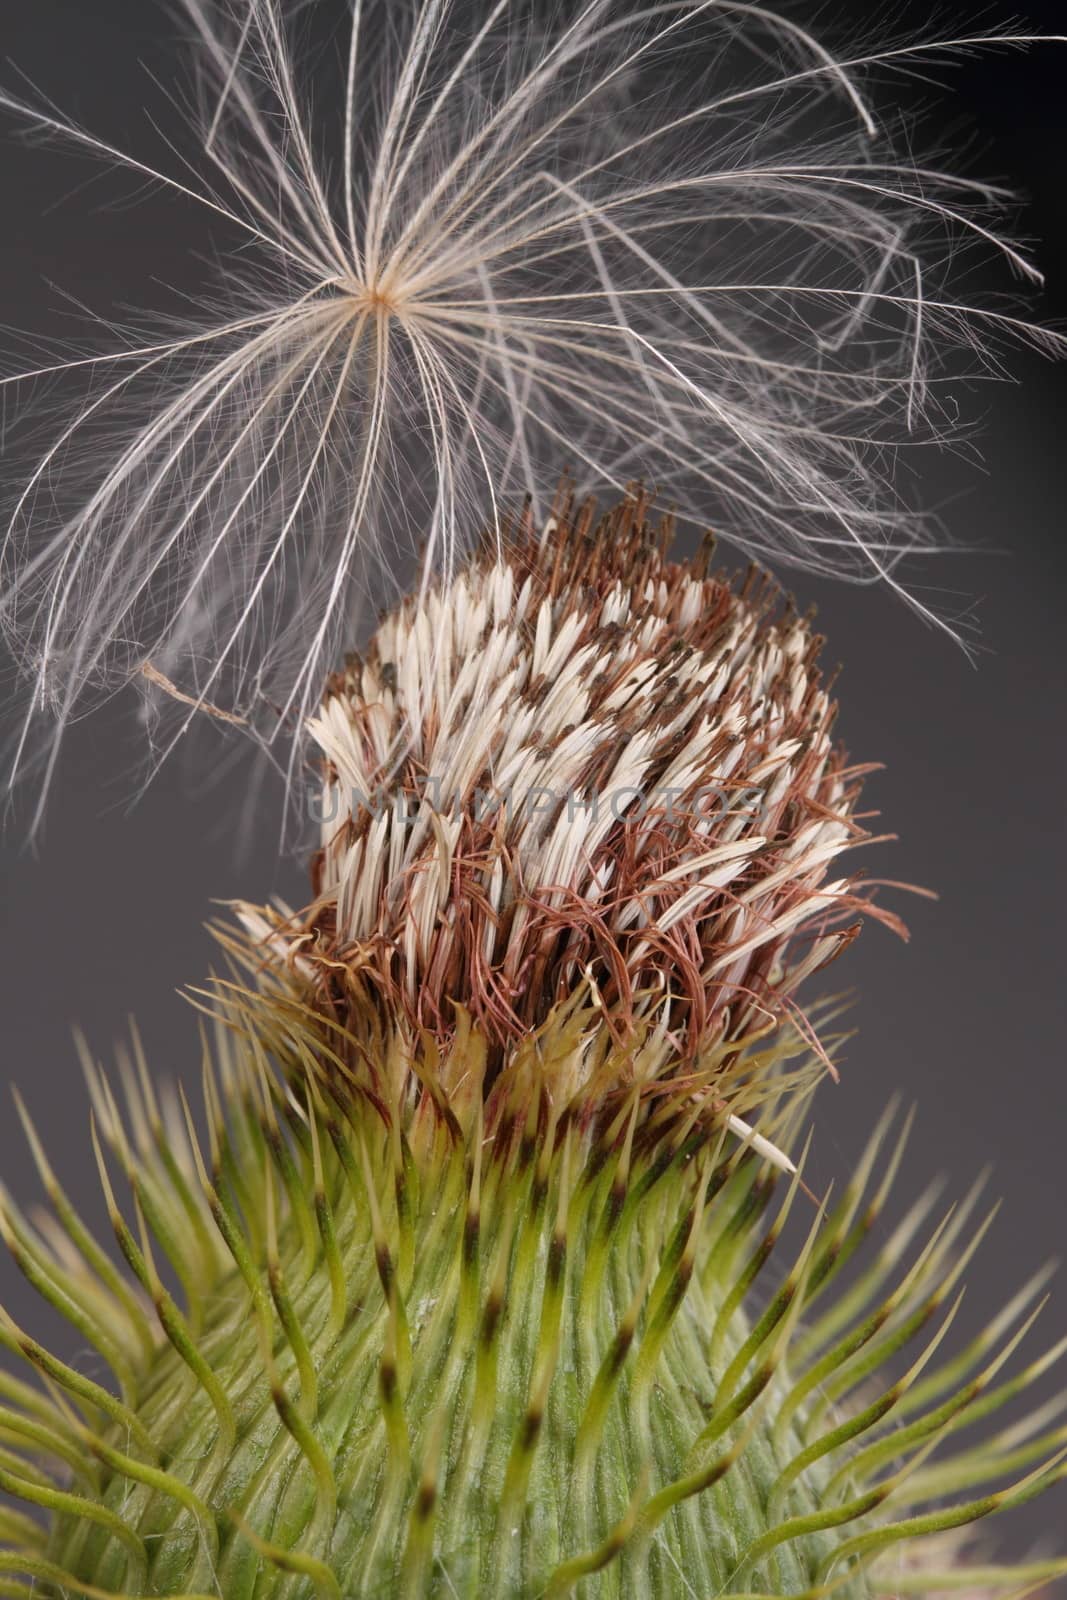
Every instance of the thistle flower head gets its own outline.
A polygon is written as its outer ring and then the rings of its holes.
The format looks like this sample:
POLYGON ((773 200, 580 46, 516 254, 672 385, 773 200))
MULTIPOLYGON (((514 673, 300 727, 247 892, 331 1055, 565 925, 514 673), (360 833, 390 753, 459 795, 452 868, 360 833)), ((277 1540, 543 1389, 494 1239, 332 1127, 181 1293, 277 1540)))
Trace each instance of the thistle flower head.
MULTIPOLYGON (((351 5, 334 148, 307 119, 282 0, 184 1, 208 69, 201 152, 213 184, 153 175, 224 220, 252 247, 241 304, 182 335, 85 358, 89 398, 51 441, 16 504, 0 554, 15 570, 0 612, 64 725, 86 685, 138 676, 186 708, 251 722, 269 699, 276 728, 306 720, 324 762, 313 902, 301 915, 238 906, 244 930, 223 932, 231 969, 193 996, 203 1010, 203 1116, 160 1098, 135 1042, 123 1108, 91 1061, 92 1144, 123 1269, 90 1233, 19 1102, 52 1217, 37 1225, 0 1192, 0 1235, 22 1273, 93 1353, 66 1361, 0 1311, 0 1347, 30 1370, 0 1379, 0 1593, 245 1600, 556 1600, 565 1595, 871 1600, 956 1587, 957 1532, 1067 1476, 1063 1400, 962 1438, 1042 1377, 1066 1345, 1007 1371, 1041 1307, 1039 1274, 959 1351, 944 1346, 977 1243, 976 1190, 932 1228, 921 1196, 857 1275, 841 1276, 879 1220, 905 1145, 886 1114, 839 1198, 815 1208, 791 1249, 804 1157, 789 1158, 798 1098, 823 1069, 794 991, 841 948, 872 899, 837 858, 866 837, 812 630, 765 575, 728 579, 671 557, 637 492, 597 523, 590 502, 546 492, 548 455, 621 488, 642 468, 755 555, 886 578, 918 537, 878 491, 893 428, 937 420, 938 333, 973 339, 981 318, 930 294, 908 218, 967 231, 1028 266, 955 198, 991 194, 873 156, 829 121, 824 146, 794 148, 812 102, 875 135, 856 70, 911 58, 910 48, 839 62, 792 22, 748 0, 580 1, 544 26, 535 0, 351 5), (416 531, 427 547, 420 583, 320 691, 324 668, 383 569, 416 531), (47 526, 52 482, 148 384, 152 399, 75 509, 47 526), (461 562, 462 531, 489 523, 486 542, 461 562)), ((1008 1593, 1067 1573, 1056 1561, 971 1571, 975 1592, 1008 1593)), ((48 110, 17 107, 35 123, 116 155, 48 110)))
POLYGON ((157 703, 181 707, 175 739, 202 706, 215 705, 273 735, 301 724, 367 602, 425 541, 426 569, 452 570, 465 528, 499 520, 498 497, 528 494, 545 515, 562 455, 592 488, 649 477, 689 515, 762 560, 890 583, 900 557, 937 541, 905 514, 891 486, 891 451, 904 440, 943 435, 942 377, 986 366, 983 349, 1001 333, 1041 337, 1006 315, 960 304, 940 288, 941 266, 961 240, 987 246, 1032 280, 1036 270, 993 230, 994 190, 917 167, 896 152, 864 90, 871 72, 905 70, 937 47, 1014 38, 859 47, 838 58, 790 18, 744 0, 667 0, 638 8, 581 0, 547 17, 534 1, 353 0, 337 83, 312 99, 291 23, 279 0, 184 0, 203 68, 199 150, 188 167, 161 172, 63 120, 50 106, 0 99, 27 122, 155 181, 224 230, 236 265, 184 332, 149 333, 28 374, 77 369, 89 382, 76 413, 54 432, 12 507, 3 541, 2 622, 60 732, 87 692, 137 679, 157 703), (337 105, 336 127, 322 126, 322 104, 337 105))
POLYGON ((277 925, 303 972, 314 972, 324 992, 342 1000, 348 973, 415 1028, 448 1033, 461 1005, 493 1044, 506 1051, 583 987, 617 1041, 650 1032, 681 1062, 777 1025, 801 980, 830 960, 853 933, 869 900, 851 876, 833 875, 838 856, 867 837, 854 814, 862 776, 831 738, 835 706, 816 664, 820 641, 769 581, 752 572, 739 582, 667 556, 671 519, 652 525, 639 495, 597 520, 595 509, 564 494, 542 528, 528 519, 454 575, 396 608, 331 683, 310 729, 325 758, 315 902, 296 928, 277 925))
MULTIPOLYGON (((0 1379, 0 1493, 0 1578, 46 1594, 334 1600, 356 1593, 414 1600, 539 1600, 587 1591, 610 1600, 679 1600, 687 1593, 875 1600, 954 1587, 955 1530, 1027 1499, 1067 1474, 1062 1400, 972 1438, 968 1431, 1043 1376, 1065 1345, 1007 1371, 1040 1309, 1041 1274, 960 1350, 946 1347, 966 1270, 990 1220, 975 1222, 978 1188, 932 1228, 921 1196, 857 1274, 842 1274, 878 1223, 905 1145, 885 1116, 840 1196, 800 1221, 802 1173, 767 1136, 793 1143, 799 1097, 821 1073, 790 1002, 794 986, 834 951, 858 895, 831 865, 854 836, 857 775, 831 741, 832 706, 815 666, 816 640, 764 578, 734 583, 669 558, 639 496, 601 520, 563 494, 546 526, 527 521, 383 620, 367 648, 330 682, 314 731, 325 753, 325 807, 315 903, 302 918, 242 908, 244 935, 225 934, 232 968, 194 996, 214 1022, 203 1038, 204 1139, 188 1106, 162 1105, 137 1049, 125 1075, 127 1110, 91 1063, 94 1151, 126 1277, 87 1230, 24 1117, 56 1221, 37 1227, 0 1194, 0 1234, 23 1273, 105 1362, 114 1381, 54 1355, 28 1331, 0 1315, 0 1343, 46 1381, 0 1379), (617 783, 627 799, 572 833, 553 784, 586 801, 617 783), (474 800, 479 783, 512 784, 517 809, 484 813, 474 800), (680 787, 677 810, 639 804, 665 778, 680 787), (455 806, 426 788, 437 767, 455 806), (758 1106, 761 1134, 737 1115, 758 1106), (548 795, 545 821, 526 802, 548 795)), ((1054 1558, 1019 1568, 974 1565, 975 1595, 1008 1593, 1067 1572, 1054 1558)))

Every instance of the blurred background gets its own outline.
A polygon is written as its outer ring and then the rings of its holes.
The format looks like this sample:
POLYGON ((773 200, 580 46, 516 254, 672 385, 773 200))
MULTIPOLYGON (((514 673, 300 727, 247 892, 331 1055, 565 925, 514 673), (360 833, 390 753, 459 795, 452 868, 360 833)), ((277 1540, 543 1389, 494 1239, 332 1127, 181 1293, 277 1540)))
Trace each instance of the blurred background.
MULTIPOLYGON (((861 1141, 893 1093, 920 1108, 896 1201, 900 1209, 938 1172, 956 1196, 988 1165, 990 1194, 1007 1202, 969 1278, 963 1321, 972 1330, 1062 1244, 1067 1176, 1065 831, 1064 672, 1067 370, 1018 354, 1010 360, 1011 382, 961 396, 966 413, 986 416, 978 452, 926 455, 920 492, 968 551, 923 569, 944 610, 973 612, 979 627, 976 664, 882 591, 798 582, 799 599, 817 602, 831 662, 842 661, 840 728, 854 758, 886 763, 867 791, 899 842, 870 852, 869 871, 936 889, 938 901, 892 897, 912 929, 908 945, 873 926, 834 970, 833 983, 859 992, 840 1085, 822 1089, 812 1183, 844 1182, 861 1141)), ((73 730, 40 843, 28 851, 17 815, 2 842, 0 1001, 3 1047, 0 1078, 20 1083, 66 1186, 99 1218, 86 1125, 86 1103, 71 1034, 76 1024, 106 1062, 130 1012, 136 1014, 156 1073, 196 1076, 194 1017, 177 987, 199 981, 213 959, 204 923, 216 899, 304 896, 304 865, 294 852, 278 857, 280 810, 276 792, 242 811, 243 768, 177 757, 131 807, 144 750, 131 706, 118 702, 73 730)), ((17 139, 8 120, 0 125, 0 316, 18 361, 22 335, 55 336, 73 316, 67 294, 97 310, 164 304, 202 277, 206 240, 200 217, 33 140, 17 139)), ((1067 46, 963 58, 936 68, 915 88, 917 148, 940 144, 966 172, 1008 182, 1023 198, 1019 228, 1049 280, 1032 313, 1062 326, 1067 307, 1067 46)), ((6 0, 0 25, 0 53, 76 120, 129 149, 156 139, 145 108, 169 131, 177 117, 161 89, 175 80, 178 29, 165 4, 142 0, 6 0)), ((0 1098, 0 1166, 5 1184, 28 1199, 36 1182, 7 1096, 0 1098)), ((1001 1548, 1026 1552, 1067 1523, 1064 1494, 1021 1512, 1001 1548)), ((868 11, 839 1, 789 12, 820 24, 830 41, 868 11)), ((1004 20, 1001 7, 956 5, 937 17, 946 33, 1004 20)), ((1026 30, 1051 31, 1065 22, 1062 0, 1013 8, 1026 30)), ((1030 1349, 1067 1328, 1067 1281, 1061 1281, 1030 1349)), ((33 1298, 6 1258, 0 1265, 2 1296, 21 1319, 33 1298)), ((890 6, 892 28, 931 27, 928 5, 890 6)), ((34 1329, 56 1330, 35 1308, 34 1329)))

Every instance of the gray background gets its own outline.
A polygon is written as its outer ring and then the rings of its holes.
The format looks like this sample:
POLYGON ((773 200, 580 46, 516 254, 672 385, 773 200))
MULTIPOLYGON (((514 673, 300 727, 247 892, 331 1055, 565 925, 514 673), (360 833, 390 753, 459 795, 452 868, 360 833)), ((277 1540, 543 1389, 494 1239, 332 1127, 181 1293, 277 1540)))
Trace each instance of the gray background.
MULTIPOLYGON (((882 592, 802 583, 799 597, 818 601, 830 659, 843 661, 841 727, 853 756, 887 763, 867 792, 901 842, 870 852, 870 871, 937 889, 937 903, 895 897, 914 935, 907 946, 873 925, 833 973, 860 993, 840 1087, 822 1090, 813 1181, 844 1180, 860 1140, 894 1091, 920 1110, 897 1196, 898 1209, 938 1171, 958 1194, 987 1163, 1006 1206, 974 1270, 962 1320, 972 1329, 1061 1244, 1065 1187, 1064 828, 1067 776, 1063 755, 1065 373, 1021 357, 1011 363, 1020 385, 972 395, 967 405, 987 411, 981 461, 928 457, 921 489, 959 539, 982 549, 943 561, 926 578, 978 609, 983 653, 977 668, 882 592)), ((132 809, 128 803, 142 752, 130 708, 118 703, 74 730, 38 852, 24 851, 16 825, 3 842, 3 959, 0 963, 1 1077, 22 1085, 66 1185, 98 1217, 87 1137, 85 1100, 70 1035, 76 1022, 106 1060, 129 1012, 137 1013, 156 1072, 195 1074, 194 1021, 176 986, 200 980, 213 954, 203 923, 214 897, 303 896, 303 866, 277 856, 278 810, 273 796, 244 829, 236 824, 240 771, 207 780, 205 762, 174 760, 132 809)), ((21 331, 54 333, 68 313, 50 281, 99 309, 168 301, 164 287, 198 280, 186 215, 156 195, 130 206, 130 188, 54 151, 5 138, 0 157, 0 321, 21 331)), ((147 136, 141 105, 162 102, 141 65, 171 77, 174 30, 162 7, 134 0, 6 0, 0 50, 93 130, 135 146, 147 136)), ((1054 316, 1067 305, 1067 225, 1061 175, 1065 136, 1062 53, 1035 58, 1002 57, 945 71, 939 126, 950 146, 981 130, 969 168, 1015 182, 1031 197, 1025 221, 1052 282, 1040 314, 1054 316)), ((0 1100, 0 1168, 7 1186, 27 1197, 35 1188, 18 1125, 0 1100)), ((1005 1543, 1015 1550, 1063 1526, 1066 1495, 1021 1514, 1005 1543)), ((17 1315, 54 1331, 7 1260, 0 1262, 0 1290, 17 1315)), ((1039 1335, 1047 1341, 1067 1327, 1067 1289, 1060 1283, 1039 1335)), ((1020 7, 1030 27, 1053 27, 1062 7, 1020 7)), ((854 18, 840 5, 821 8, 829 30, 854 18)), ((991 16, 985 7, 961 9, 965 23, 991 16)))

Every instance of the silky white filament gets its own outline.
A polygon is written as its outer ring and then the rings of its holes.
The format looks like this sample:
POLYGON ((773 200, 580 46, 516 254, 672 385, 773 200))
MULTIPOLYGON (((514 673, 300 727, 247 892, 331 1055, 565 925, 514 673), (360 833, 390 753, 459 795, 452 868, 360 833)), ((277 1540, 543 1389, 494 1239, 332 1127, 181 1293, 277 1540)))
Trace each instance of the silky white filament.
POLYGON ((62 731, 85 697, 138 679, 148 695, 174 685, 172 743, 205 705, 245 720, 266 740, 302 727, 331 666, 389 580, 421 548, 425 573, 451 567, 464 540, 525 494, 542 506, 564 467, 582 487, 622 490, 637 476, 758 560, 897 585, 900 558, 937 544, 891 490, 893 447, 945 433, 938 384, 965 366, 988 371, 991 342, 1004 333, 1054 344, 1016 318, 953 301, 936 280, 951 247, 965 238, 988 246, 1028 280, 1038 273, 995 229, 996 191, 903 161, 881 130, 864 83, 951 47, 1023 44, 1018 36, 917 42, 835 56, 790 19, 743 0, 584 0, 546 18, 537 0, 355 0, 337 71, 336 127, 325 125, 280 0, 182 0, 198 39, 205 86, 197 158, 164 173, 112 147, 44 105, 0 94, 0 106, 101 158, 165 185, 178 203, 237 230, 247 250, 225 315, 214 286, 187 329, 8 377, 9 385, 76 368, 89 380, 75 411, 49 438, 0 529, 0 620, 35 690, 15 764, 24 762, 36 711, 51 709, 50 777, 62 731))
POLYGON ((796 1164, 774 1144, 756 1131, 752 1126, 739 1116, 731 1115, 727 1117, 727 1127, 744 1143, 749 1144, 754 1151, 778 1169, 790 1175, 795 1174, 797 1170, 796 1164))

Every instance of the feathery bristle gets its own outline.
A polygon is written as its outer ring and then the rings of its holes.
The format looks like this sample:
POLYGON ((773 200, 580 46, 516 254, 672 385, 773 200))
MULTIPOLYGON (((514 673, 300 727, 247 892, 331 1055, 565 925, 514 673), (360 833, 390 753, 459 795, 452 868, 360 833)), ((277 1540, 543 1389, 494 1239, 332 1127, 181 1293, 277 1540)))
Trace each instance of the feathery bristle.
POLYGON ((469 12, 453 0, 353 0, 340 81, 315 96, 344 108, 333 129, 310 117, 310 87, 280 0, 184 0, 204 76, 199 150, 190 170, 158 171, 66 121, 49 104, 0 97, 25 123, 154 182, 225 230, 241 262, 189 326, 40 367, 7 383, 68 371, 89 379, 79 410, 55 431, 12 507, 3 541, 2 622, 60 733, 85 694, 136 679, 156 706, 181 707, 177 737, 201 707, 216 706, 272 736, 299 728, 368 600, 415 549, 449 572, 468 528, 496 521, 498 499, 530 494, 544 515, 560 465, 568 461, 588 487, 621 490, 638 474, 757 559, 894 584, 899 558, 937 543, 893 491, 892 449, 951 427, 938 393, 943 377, 996 368, 985 354, 1001 335, 1059 344, 1006 313, 957 303, 940 280, 958 242, 984 245, 1032 282, 1037 270, 995 231, 996 190, 914 165, 898 153, 863 88, 870 74, 905 72, 946 49, 1027 43, 1012 32, 857 48, 838 57, 786 15, 737 0, 669 0, 632 9, 604 0, 575 0, 547 24, 535 0, 491 0, 469 12))

